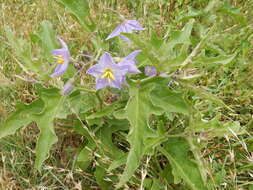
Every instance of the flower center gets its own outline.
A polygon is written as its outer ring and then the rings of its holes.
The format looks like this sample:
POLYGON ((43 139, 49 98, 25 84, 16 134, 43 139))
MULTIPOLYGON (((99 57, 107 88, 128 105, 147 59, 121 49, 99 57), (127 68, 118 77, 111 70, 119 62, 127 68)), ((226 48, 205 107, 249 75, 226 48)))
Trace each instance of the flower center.
POLYGON ((115 78, 113 74, 113 71, 111 69, 107 69, 105 70, 104 71, 102 77, 103 78, 107 78, 110 83, 112 81, 110 80, 115 80, 115 78))
POLYGON ((57 63, 59 64, 63 64, 64 62, 63 56, 61 55, 56 55, 55 58, 57 63))

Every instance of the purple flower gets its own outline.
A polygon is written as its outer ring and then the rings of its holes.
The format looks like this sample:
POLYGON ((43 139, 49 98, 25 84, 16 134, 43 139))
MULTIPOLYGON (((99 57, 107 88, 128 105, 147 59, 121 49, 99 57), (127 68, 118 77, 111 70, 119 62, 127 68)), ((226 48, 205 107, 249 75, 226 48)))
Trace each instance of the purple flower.
MULTIPOLYGON (((126 20, 124 21, 122 22, 124 23, 119 24, 113 31, 106 39, 106 40, 116 37, 114 36, 119 36, 121 32, 122 33, 132 33, 134 30, 141 31, 146 29, 142 28, 139 22, 135 20, 126 20)), ((122 38, 126 40, 127 41, 129 41, 129 39, 124 36, 122 38)))
POLYGON ((61 39, 59 37, 58 39, 62 47, 61 49, 56 49, 52 51, 52 53, 56 60, 57 65, 54 71, 51 75, 52 77, 61 75, 67 70, 69 63, 70 59, 70 55, 67 44, 61 39))
POLYGON ((131 46, 132 43, 130 39, 123 35, 119 35, 119 37, 125 41, 128 45, 129 46, 131 46))
POLYGON ((114 62, 110 54, 106 52, 101 57, 98 64, 95 65, 89 68, 86 73, 96 77, 96 88, 97 90, 109 86, 116 88, 121 88, 121 86, 125 79, 125 75, 127 71, 127 69, 120 66, 114 62))
POLYGON ((140 73, 141 71, 137 68, 136 63, 137 63, 135 59, 135 57, 142 51, 140 50, 135 50, 126 57, 121 60, 121 61, 117 64, 128 71, 126 72, 135 73, 140 73))
POLYGON ((65 85, 64 84, 62 91, 61 89, 61 94, 64 95, 68 95, 70 92, 71 94, 71 92, 73 89, 73 81, 74 83, 73 79, 71 79, 67 81, 65 85))
POLYGON ((155 67, 153 66, 146 66, 145 69, 145 75, 149 76, 153 76, 157 75, 157 71, 155 67))

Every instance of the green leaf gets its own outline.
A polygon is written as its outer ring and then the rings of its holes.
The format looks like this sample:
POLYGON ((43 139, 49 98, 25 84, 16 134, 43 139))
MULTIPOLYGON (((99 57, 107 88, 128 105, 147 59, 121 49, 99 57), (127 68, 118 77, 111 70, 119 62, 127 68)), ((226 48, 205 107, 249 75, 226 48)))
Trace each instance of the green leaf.
POLYGON ((91 163, 92 159, 94 158, 93 154, 93 150, 94 152, 96 147, 95 144, 88 143, 90 144, 87 145, 78 153, 77 160, 78 165, 81 169, 86 170, 91 163))
POLYGON ((84 146, 78 154, 77 161, 78 165, 84 170, 89 166, 91 162, 93 157, 93 153, 95 152, 96 144, 96 143, 93 136, 92 135, 88 130, 89 130, 85 125, 78 120, 77 119, 74 123, 74 128, 76 132, 80 134, 86 138, 88 142, 84 144, 84 146))
POLYGON ((44 54, 47 54, 45 55, 50 56, 53 49, 56 49, 56 34, 51 23, 51 22, 45 20, 43 21, 42 21, 40 30, 35 34, 39 37, 40 41, 44 54))
POLYGON ((141 49, 143 53, 152 63, 153 64, 157 66, 159 66, 160 61, 159 57, 157 53, 153 47, 153 45, 147 41, 146 41, 142 39, 141 39, 134 34, 124 33, 124 35, 128 37, 132 42, 141 48, 141 49))
MULTIPOLYGON (((123 130, 127 130, 129 125, 127 120, 107 120, 107 125, 102 126, 96 133, 93 138, 88 132, 86 127, 86 130, 81 122, 76 121, 74 125, 75 127, 75 131, 84 136, 88 141, 87 145, 82 149, 78 156, 77 160, 79 164, 84 169, 88 166, 90 162, 92 157, 92 153, 95 152, 95 148, 98 151, 100 155, 104 155, 114 161, 122 157, 122 156, 126 154, 121 150, 114 144, 112 139, 112 135, 118 131, 123 130)), ((122 163, 123 164, 126 162, 122 163)))
POLYGON ((126 154, 116 160, 114 160, 111 164, 108 169, 109 173, 112 169, 113 170, 126 163, 127 159, 127 155, 126 154))
POLYGON ((154 179, 152 185, 151 190, 162 190, 161 182, 157 179, 154 179))
POLYGON ((105 107, 100 111, 94 113, 88 116, 87 119, 92 119, 101 118, 105 116, 109 116, 114 110, 114 106, 113 104, 105 107))
POLYGON ((159 49, 163 43, 164 41, 164 40, 159 38, 158 34, 156 32, 152 32, 151 37, 151 38, 150 42, 155 49, 159 49))
POLYGON ((38 72, 40 71, 40 68, 35 62, 32 58, 31 48, 31 44, 29 43, 25 40, 21 38, 17 38, 9 27, 5 27, 5 33, 8 40, 9 44, 13 51, 11 52, 13 52, 12 56, 16 55, 18 59, 14 59, 18 62, 17 63, 22 69, 24 71, 27 73, 29 73, 29 71, 38 72))
POLYGON ((233 112, 234 112, 231 108, 224 103, 221 99, 209 92, 204 89, 199 87, 194 87, 196 88, 190 88, 190 90, 194 92, 199 96, 212 102, 222 107, 224 107, 233 112))
POLYGON ((214 11, 216 6, 218 7, 220 2, 219 0, 210 0, 207 6, 205 7, 204 12, 207 13, 213 11, 214 11))
POLYGON ((222 55, 215 57, 203 57, 196 60, 196 62, 199 62, 205 65, 210 64, 223 64, 225 65, 231 62, 236 57, 237 53, 235 53, 231 55, 222 55))
POLYGON ((40 170, 41 166, 44 161, 48 156, 50 149, 55 142, 57 142, 57 137, 54 131, 54 120, 56 117, 64 101, 64 97, 60 95, 60 94, 57 89, 44 89, 41 93, 41 97, 43 101, 44 101, 46 105, 43 113, 37 114, 35 118, 35 120, 40 130, 40 132, 36 146, 36 154, 35 167, 40 170))
POLYGON ((237 121, 221 122, 221 117, 222 116, 218 115, 216 117, 208 121, 200 118, 195 119, 191 125, 185 130, 189 130, 193 132, 204 133, 206 134, 204 135, 206 139, 217 137, 224 137, 225 135, 230 136, 238 135, 247 133, 243 127, 242 128, 239 122, 237 121))
POLYGON ((61 110, 58 114, 57 117, 62 118, 66 118, 67 115, 72 113, 77 114, 87 113, 88 112, 99 107, 99 102, 97 98, 94 94, 95 93, 86 93, 88 92, 82 93, 78 90, 76 90, 68 96, 66 98, 66 104, 63 105, 61 110))
POLYGON ((84 125, 81 121, 77 120, 75 120, 73 125, 76 132, 81 135, 85 137, 88 141, 89 142, 93 142, 91 143, 95 144, 94 138, 94 134, 89 131, 86 125, 84 125))
POLYGON ((172 37, 170 38, 172 38, 169 44, 168 44, 169 49, 171 49, 175 47, 175 45, 180 44, 190 44, 191 42, 190 38, 193 26, 193 25, 195 22, 195 20, 194 19, 190 19, 186 24, 182 30, 183 31, 176 31, 172 33, 172 37))
POLYGON ((20 128, 27 125, 33 121, 34 121, 34 117, 31 116, 34 114, 38 114, 42 112, 44 108, 45 105, 41 98, 37 100, 28 105, 21 103, 19 103, 16 107, 16 111, 1 125, 0 130, 0 138, 13 134, 20 128))
POLYGON ((118 101, 118 102, 113 103, 102 108, 103 109, 99 111, 92 114, 87 117, 87 119, 90 119, 101 118, 105 116, 109 116, 117 109, 123 106, 122 102, 123 104, 123 102, 118 101))
POLYGON ((161 171, 160 176, 163 180, 165 180, 167 184, 172 184, 174 181, 174 177, 172 173, 172 168, 170 164, 166 164, 168 165, 165 165, 163 170, 161 171))
POLYGON ((106 169, 105 171, 106 165, 101 162, 100 162, 98 166, 96 166, 96 169, 94 174, 96 178, 96 182, 97 182, 102 190, 112 190, 113 186, 112 188, 112 182, 110 181, 106 181, 105 179, 107 176, 106 169))
POLYGON ((161 86, 156 86, 154 90, 153 89, 150 95, 152 103, 156 106, 160 107, 166 112, 172 112, 185 114, 189 114, 189 108, 183 98, 183 94, 181 93, 174 92, 165 87, 161 86))
POLYGON ((207 188, 204 183, 197 165, 196 163, 192 161, 190 157, 188 156, 189 148, 187 141, 181 138, 171 138, 164 144, 164 148, 160 147, 159 149, 167 158, 169 160, 173 170, 172 171, 173 175, 176 180, 174 178, 175 183, 179 183, 181 181, 178 179, 183 179, 188 186, 193 190, 207 190, 207 188))
MULTIPOLYGON (((206 184, 207 180, 207 167, 204 163, 202 156, 201 149, 204 145, 205 146, 203 143, 199 143, 199 138, 197 138, 192 135, 188 135, 185 139, 187 140, 188 144, 193 155, 195 159, 195 163, 197 164, 200 174, 204 183, 206 184)), ((193 134, 192 132, 191 134, 193 134)), ((191 124, 191 121, 190 122, 191 124)))
POLYGON ((127 140, 129 141, 130 145, 130 150, 128 154, 125 170, 124 171, 116 188, 118 188, 124 185, 132 176, 139 165, 141 157, 143 156, 146 144, 145 143, 148 138, 156 136, 155 132, 149 128, 148 121, 150 114, 161 114, 162 110, 152 105, 149 95, 151 90, 153 89, 153 86, 151 85, 142 86, 140 89, 133 85, 130 88, 130 98, 127 105, 125 109, 127 118, 129 121, 131 126, 130 129, 127 140))
POLYGON ((197 17, 204 16, 205 14, 203 11, 197 10, 191 7, 188 7, 188 11, 187 13, 182 15, 181 17, 180 15, 179 21, 185 21, 189 19, 197 17))
POLYGON ((245 17, 240 11, 241 8, 237 8, 233 7, 232 6, 228 1, 225 1, 223 5, 219 10, 220 12, 226 14, 224 15, 228 15, 232 17, 239 23, 243 25, 247 24, 246 23, 246 19, 245 17))
POLYGON ((127 120, 117 120, 117 125, 105 126, 102 127, 96 134, 96 136, 100 139, 101 143, 101 149, 103 150, 104 154, 113 160, 115 160, 122 157, 124 154, 124 152, 117 147, 113 142, 112 138, 112 134, 117 132, 118 131, 122 130, 127 130, 128 128, 128 124, 127 120))
POLYGON ((88 4, 87 0, 55 0, 59 3, 65 6, 69 11, 71 13, 75 16, 82 26, 83 25, 89 32, 89 27, 86 23, 87 21, 86 17, 89 16, 89 2, 88 4))
POLYGON ((40 98, 29 105, 21 104, 17 106, 17 111, 10 116, 4 123, 0 128, 0 137, 2 137, 15 133, 16 130, 25 125, 27 125, 33 121, 36 122, 40 130, 40 132, 36 146, 36 154, 35 167, 40 171, 43 161, 48 157, 49 151, 53 144, 57 141, 57 137, 54 131, 54 120, 56 117, 61 106, 64 101, 64 97, 62 97, 57 89, 44 89, 41 87, 39 88, 40 94, 40 98))
POLYGON ((125 119, 126 117, 126 110, 125 109, 122 109, 115 111, 114 114, 113 114, 115 118, 120 119, 125 119))

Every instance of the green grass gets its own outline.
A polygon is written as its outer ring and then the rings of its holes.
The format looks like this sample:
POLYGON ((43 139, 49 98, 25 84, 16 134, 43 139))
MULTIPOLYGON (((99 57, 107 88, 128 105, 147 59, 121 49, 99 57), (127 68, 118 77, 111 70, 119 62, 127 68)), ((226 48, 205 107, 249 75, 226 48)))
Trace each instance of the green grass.
MULTIPOLYGON (((30 76, 21 69, 13 51, 10 47, 3 29, 8 26, 15 32, 15 36, 31 41, 30 35, 39 29, 42 20, 48 20, 52 23, 54 28, 61 37, 69 41, 72 54, 79 60, 82 54, 87 52, 97 59, 102 50, 121 52, 129 51, 122 43, 120 47, 114 46, 115 41, 110 41, 110 46, 106 45, 95 47, 90 44, 91 36, 100 36, 103 40, 119 21, 118 16, 107 8, 118 11, 127 18, 136 18, 142 22, 147 29, 142 37, 149 37, 152 31, 156 32, 160 38, 169 39, 166 35, 169 31, 182 28, 183 24, 179 19, 186 12, 188 6, 201 10, 208 4, 208 0, 179 0, 161 1, 139 0, 135 1, 125 0, 90 0, 91 16, 101 31, 97 31, 91 34, 83 29, 74 18, 69 15, 63 8, 53 1, 47 0, 2 0, 0 6, 0 122, 7 118, 10 113, 15 109, 15 104, 19 101, 30 103, 35 99, 34 84, 30 83, 30 76)), ((212 118, 220 114, 222 121, 238 121, 247 130, 246 134, 238 136, 209 138, 205 133, 198 137, 201 143, 201 154, 209 176, 215 185, 213 189, 222 190, 242 190, 253 189, 252 173, 253 163, 253 141, 252 134, 253 124, 252 120, 253 110, 253 97, 252 93, 253 85, 252 42, 253 26, 251 22, 253 4, 251 0, 231 0, 230 3, 233 7, 240 8, 240 14, 246 18, 245 24, 238 16, 227 15, 221 12, 216 13, 220 18, 215 31, 220 38, 217 38, 216 47, 209 47, 225 54, 231 54, 238 50, 240 56, 232 63, 224 66, 199 64, 194 67, 203 74, 200 78, 194 79, 194 84, 203 87, 221 99, 233 112, 201 99, 196 100, 196 109, 202 110, 201 114, 206 118, 212 118)), ((43 166, 41 173, 34 169, 35 156, 34 152, 38 131, 35 125, 31 124, 28 128, 22 129, 16 134, 0 140, 0 189, 83 189, 99 189, 93 174, 81 170, 75 165, 76 159, 75 149, 80 146, 83 138, 57 127, 57 135, 59 135, 59 141, 54 147, 49 158, 43 166)), ((81 77, 81 83, 91 85, 91 80, 87 77, 81 77)), ((207 26, 211 22, 197 18, 199 23, 207 26)), ((151 171, 161 167, 152 165, 151 171)), ((151 160, 151 163, 156 163, 156 160, 151 160)), ((140 175, 135 180, 140 181, 140 175)), ((92 165, 91 171, 95 169, 92 165)))

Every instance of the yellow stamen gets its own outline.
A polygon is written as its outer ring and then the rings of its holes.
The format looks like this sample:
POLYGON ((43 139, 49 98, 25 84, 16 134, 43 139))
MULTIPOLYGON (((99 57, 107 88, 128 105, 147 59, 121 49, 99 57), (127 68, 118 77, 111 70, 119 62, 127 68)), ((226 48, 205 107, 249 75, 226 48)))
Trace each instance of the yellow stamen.
POLYGON ((102 78, 106 78, 110 81, 108 82, 111 82, 111 80, 115 80, 115 78, 113 74, 113 71, 110 69, 106 69, 103 73, 102 78))
POLYGON ((59 60, 58 58, 56 62, 59 64, 63 64, 64 63, 64 59, 60 58, 59 60))
POLYGON ((56 62, 59 64, 63 64, 64 62, 63 56, 61 55, 55 55, 56 62))

